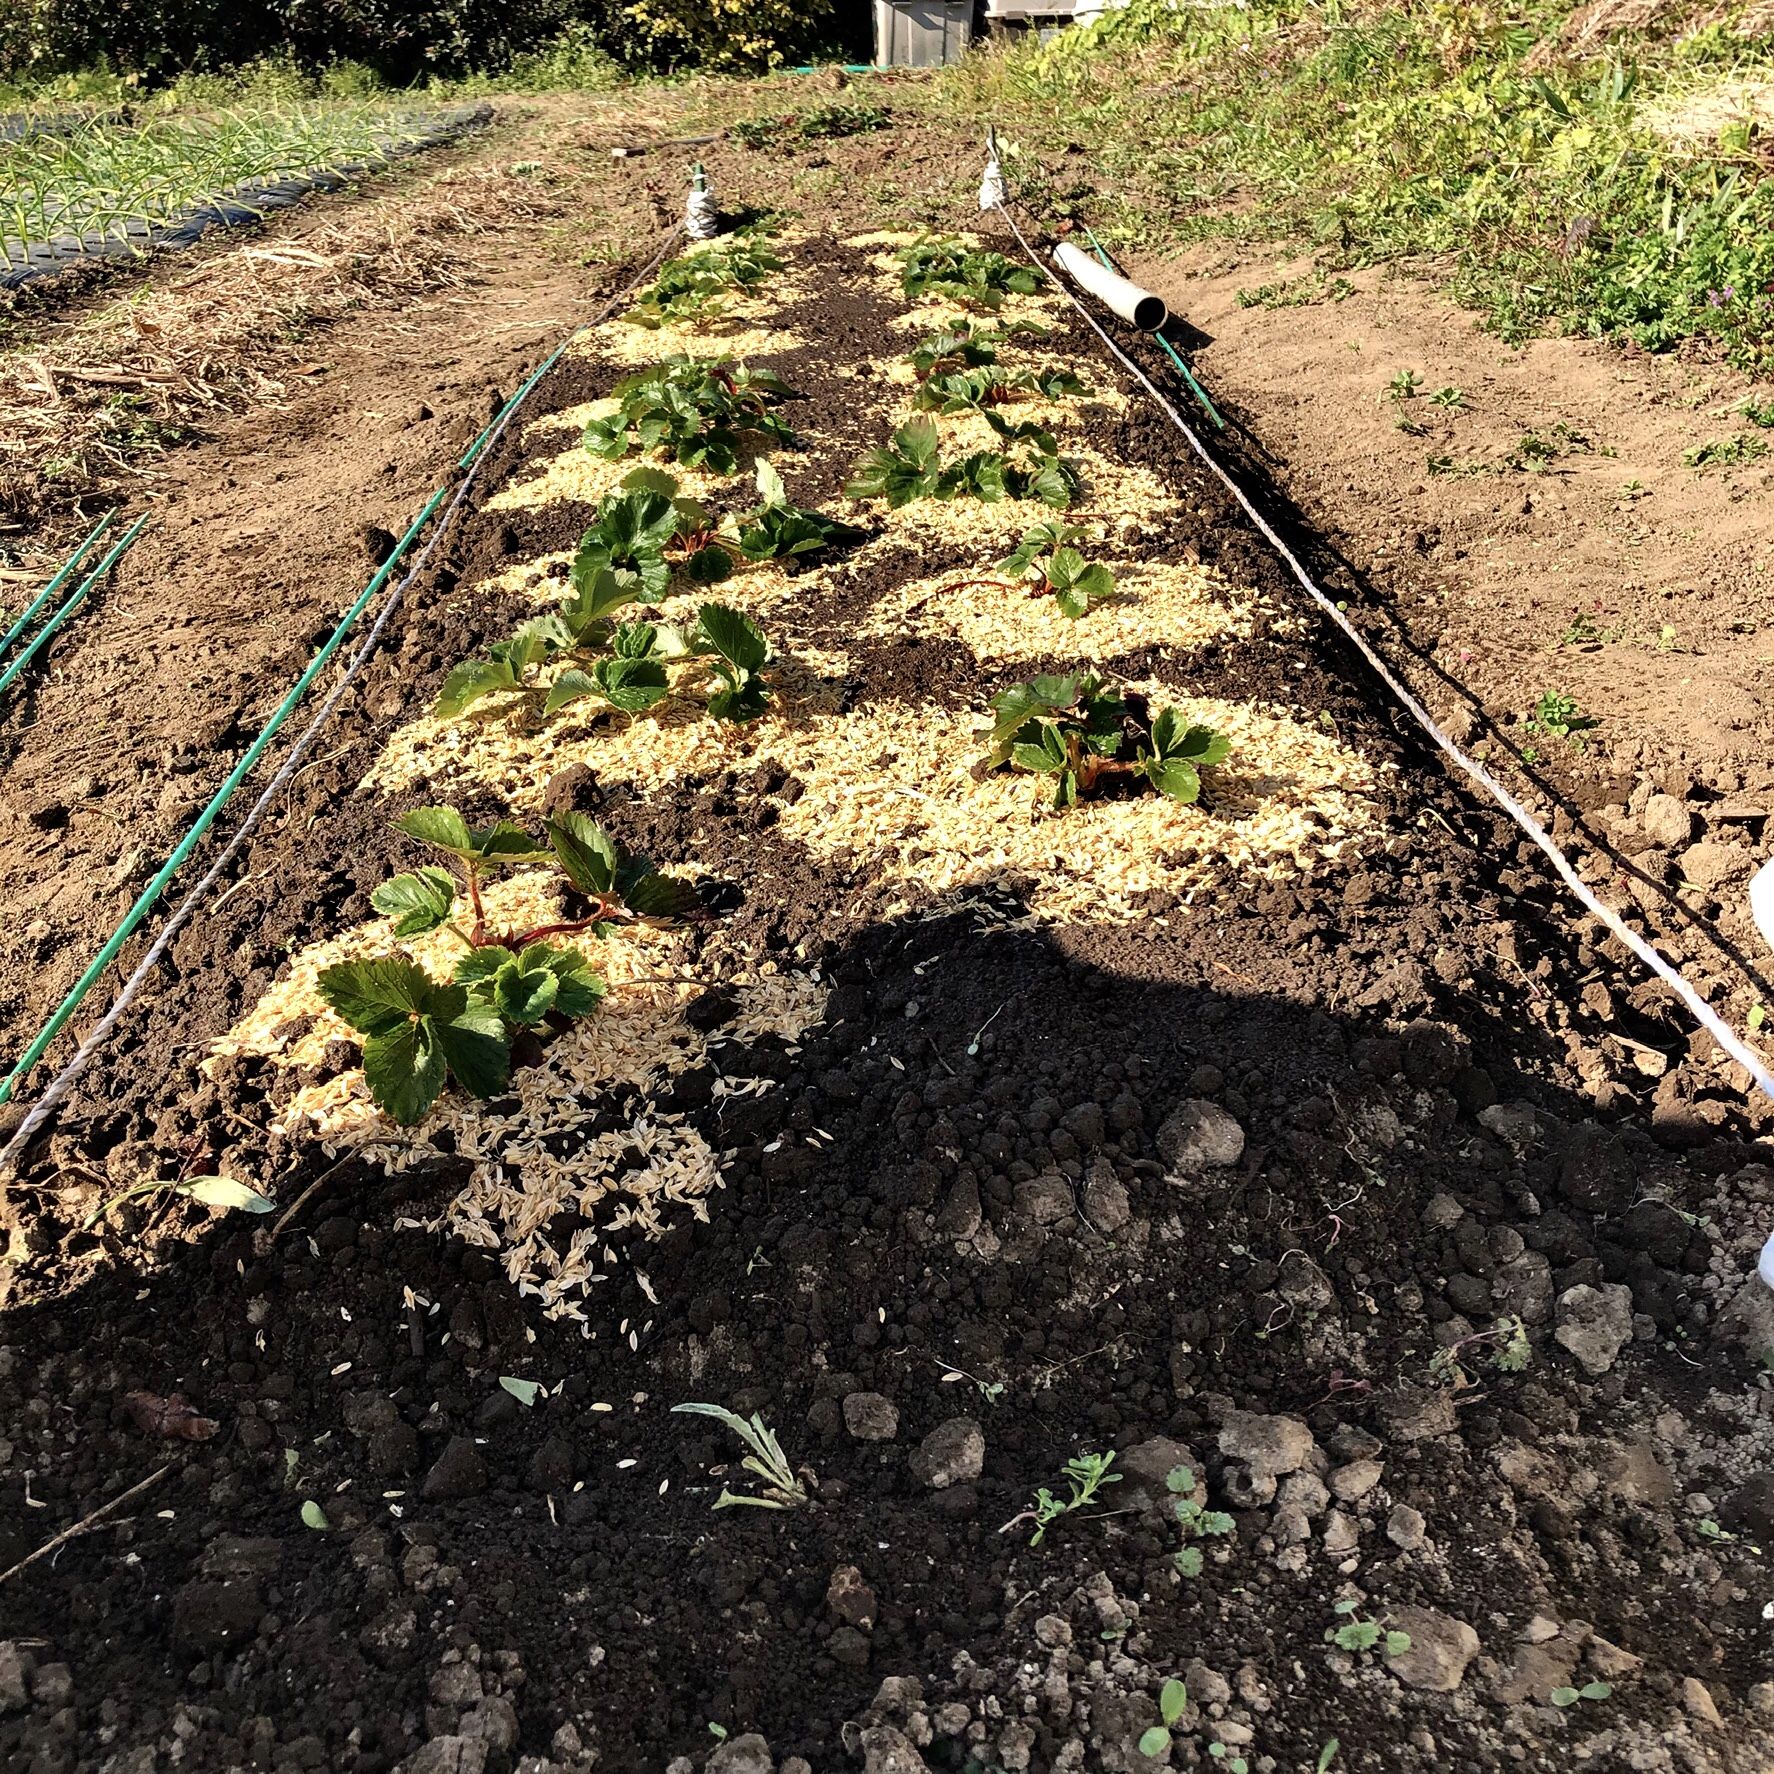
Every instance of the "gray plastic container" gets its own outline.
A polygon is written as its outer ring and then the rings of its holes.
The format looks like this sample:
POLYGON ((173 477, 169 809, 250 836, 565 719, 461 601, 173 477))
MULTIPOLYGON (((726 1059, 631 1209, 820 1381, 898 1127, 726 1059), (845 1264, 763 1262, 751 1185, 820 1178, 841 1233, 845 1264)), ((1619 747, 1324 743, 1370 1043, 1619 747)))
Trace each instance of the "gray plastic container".
POLYGON ((875 0, 875 59, 878 66, 933 67, 954 64, 965 56, 972 38, 973 0, 875 0))

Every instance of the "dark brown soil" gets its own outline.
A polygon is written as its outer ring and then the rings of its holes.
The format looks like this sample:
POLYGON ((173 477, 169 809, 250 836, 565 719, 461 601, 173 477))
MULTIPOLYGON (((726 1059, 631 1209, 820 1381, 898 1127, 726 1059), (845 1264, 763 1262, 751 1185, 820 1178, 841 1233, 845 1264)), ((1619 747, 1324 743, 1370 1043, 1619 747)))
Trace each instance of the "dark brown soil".
MULTIPOLYGON (((585 1336, 516 1295, 494 1255, 413 1228, 459 1180, 447 1151, 393 1183, 260 1129, 269 1076, 251 1062, 197 1084, 195 1055, 267 986, 287 952, 363 917, 392 856, 387 806, 352 792, 386 735, 512 616, 454 595, 489 566, 569 540, 579 515, 469 521, 241 872, 247 884, 200 926, 26 1167, 0 1378, 0 1570, 166 1462, 173 1468, 141 1502, 0 1587, 0 1748, 22 1768, 661 1769, 668 1767, 941 1770, 1212 1767, 1215 1740, 1262 1770, 1361 1768, 1758 1767, 1768 1751, 1764 1545, 1774 1456, 1753 1350, 1726 1313, 1774 1197, 1755 1115, 1666 1002, 1570 915, 1510 826, 1454 789, 1330 640, 1261 634, 1202 663, 1203 687, 1326 713, 1346 742, 1401 771, 1384 839, 1343 870, 1232 889, 1131 925, 1008 926, 1018 888, 891 919, 881 893, 782 839, 770 815, 796 784, 737 772, 656 796, 602 787, 597 816, 665 864, 695 853, 723 879, 704 937, 822 969, 833 999, 805 1043, 719 1047, 719 1069, 774 1088, 715 1102, 706 1076, 675 1080, 672 1101, 719 1153, 725 1184, 705 1223, 686 1218, 607 1284, 585 1336), (174 1165, 212 1154, 311 1201, 285 1233, 198 1210, 124 1208, 96 1235, 80 1228, 112 1161, 174 1165), (756 1411, 818 1480, 806 1509, 710 1511, 738 1447, 716 1424, 668 1411, 687 1399, 756 1411), (1015 1517, 1080 1451, 1116 1451, 1124 1479, 1034 1544, 1015 1517), (1186 1463, 1236 1525, 1185 1578, 1164 1475, 1186 1463), (192 1444, 146 1438, 124 1395, 186 1396, 220 1431, 192 1444), (1398 1662, 1327 1643, 1345 1598, 1416 1642, 1398 1662), (1587 1305, 1596 1289, 1626 1338, 1589 1372, 1557 1341, 1587 1305), (1179 1159, 1180 1113, 1242 1130, 1239 1156, 1204 1172, 1179 1159), (1138 1754, 1166 1677, 1186 1677, 1194 1705, 1161 1757, 1138 1754), (1481 1333, 1513 1314, 1527 1335, 1526 1363, 1500 1368, 1481 1333), (1606 1675, 1613 1693, 1559 1709, 1551 1690, 1606 1675), (1660 1085, 1628 1058, 1620 1032, 1667 1060, 1660 1085), (499 1376, 542 1380, 550 1393, 526 1409, 499 1376), (968 1435, 978 1425, 978 1461, 935 1459, 968 1435)), ((847 646, 867 693, 979 703, 1009 677, 957 647, 858 646, 858 596, 824 603, 813 579, 784 622, 847 646)), ((784 368, 827 430, 843 419, 837 364, 883 348, 854 254, 829 245, 807 255, 835 295, 792 319, 823 344, 784 368)), ((1287 583, 1154 419, 1097 440, 1173 476, 1200 522, 1175 543, 1283 601, 1287 583)), ((538 388, 537 414, 600 390, 577 370, 538 388)), ((844 463, 825 458, 790 488, 830 500, 844 463)), ((954 562, 899 557, 878 568, 877 588, 954 562)), ((490 464, 490 487, 524 463, 517 440, 490 464)))

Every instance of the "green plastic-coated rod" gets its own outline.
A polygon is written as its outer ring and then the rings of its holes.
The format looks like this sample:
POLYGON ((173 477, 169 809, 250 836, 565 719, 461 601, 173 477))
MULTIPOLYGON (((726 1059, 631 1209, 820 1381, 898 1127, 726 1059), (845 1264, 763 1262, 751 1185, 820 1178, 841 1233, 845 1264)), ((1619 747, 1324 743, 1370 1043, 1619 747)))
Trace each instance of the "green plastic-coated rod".
POLYGON ((450 490, 444 487, 433 494, 406 533, 342 619, 227 778, 139 897, 0 1087, 0 1104, 11 1100, 16 1086, 34 1066, 120 951, 261 756, 311 684, 341 644, 349 630, 386 581, 450 490))
POLYGON ((522 404, 547 372, 551 369, 578 335, 574 333, 548 356, 496 413, 460 460, 458 466, 465 470, 471 466, 484 447, 489 437, 516 408, 522 404))
POLYGON ((131 545, 148 521, 149 514, 144 513, 112 548, 101 563, 53 614, 29 644, 0 676, 0 692, 4 692, 65 622, 76 612, 93 588, 131 545))
MULTIPOLYGON (((1184 360, 1167 338, 1161 332, 1153 335, 1181 375, 1199 402, 1218 428, 1225 429, 1225 422, 1184 360)), ((1081 223, 1100 261, 1108 268, 1115 269, 1114 262, 1087 223, 1081 223)))
POLYGON ((0 637, 0 654, 4 654, 26 629, 40 611, 72 575, 93 546, 115 519, 117 512, 114 508, 96 525, 3 637, 0 637))

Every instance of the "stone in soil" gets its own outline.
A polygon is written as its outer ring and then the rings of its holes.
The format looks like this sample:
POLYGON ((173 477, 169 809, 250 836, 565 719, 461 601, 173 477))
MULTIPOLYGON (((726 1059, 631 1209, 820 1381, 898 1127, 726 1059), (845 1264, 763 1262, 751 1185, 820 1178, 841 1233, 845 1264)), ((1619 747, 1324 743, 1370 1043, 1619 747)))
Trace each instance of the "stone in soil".
POLYGON ((1236 1119, 1220 1105, 1205 1099, 1185 1099, 1158 1129, 1155 1143, 1168 1168, 1167 1181, 1184 1184, 1210 1171, 1227 1168, 1237 1163, 1245 1151, 1245 1132, 1236 1119))
POLYGON ((1395 1609, 1387 1620, 1388 1628, 1409 1633, 1411 1648, 1387 1661, 1391 1672, 1407 1686, 1434 1692, 1452 1692, 1460 1686, 1467 1668, 1481 1646, 1477 1632, 1466 1622, 1425 1607, 1408 1606, 1395 1609))
POLYGON ((986 1442, 981 1426, 972 1418, 956 1417, 945 1421, 930 1432, 910 1457, 910 1467, 914 1477, 932 1489, 937 1490, 978 1479, 983 1471, 986 1442))
POLYGON ((1555 1341, 1575 1357, 1588 1374, 1597 1377, 1609 1371, 1633 1334, 1631 1289, 1621 1284, 1606 1283, 1599 1287, 1578 1285, 1558 1296, 1555 1341))

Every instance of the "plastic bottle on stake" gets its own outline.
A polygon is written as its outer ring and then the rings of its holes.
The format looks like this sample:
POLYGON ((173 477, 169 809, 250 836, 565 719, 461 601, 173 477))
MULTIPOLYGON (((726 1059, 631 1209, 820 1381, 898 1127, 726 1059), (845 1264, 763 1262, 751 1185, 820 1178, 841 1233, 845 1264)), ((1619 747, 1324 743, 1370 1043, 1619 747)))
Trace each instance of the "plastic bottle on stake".
POLYGON ((693 165, 691 189, 687 199, 685 215, 685 228, 689 239, 703 241, 714 238, 717 232, 718 212, 705 168, 699 160, 693 165))

